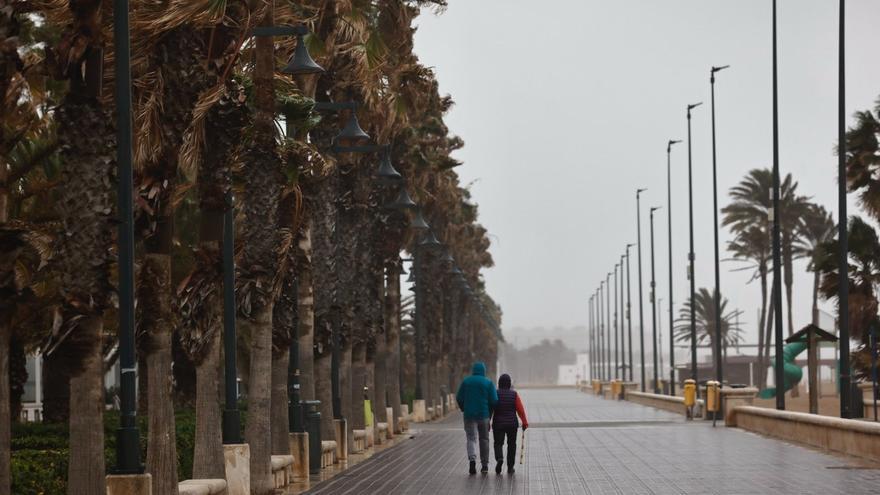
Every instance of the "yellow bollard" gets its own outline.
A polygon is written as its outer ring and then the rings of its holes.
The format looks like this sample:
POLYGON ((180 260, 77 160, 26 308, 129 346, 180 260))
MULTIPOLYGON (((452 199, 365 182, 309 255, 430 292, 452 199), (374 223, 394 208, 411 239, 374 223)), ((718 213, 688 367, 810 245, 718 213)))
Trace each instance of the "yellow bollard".
POLYGON ((720 383, 717 381, 707 381, 706 406, 706 410, 712 413, 713 421, 713 427, 717 418, 717 413, 720 409, 720 383))
POLYGON ((695 380, 691 379, 684 380, 684 404, 686 408, 686 419, 693 419, 693 410, 696 403, 696 384, 695 380))

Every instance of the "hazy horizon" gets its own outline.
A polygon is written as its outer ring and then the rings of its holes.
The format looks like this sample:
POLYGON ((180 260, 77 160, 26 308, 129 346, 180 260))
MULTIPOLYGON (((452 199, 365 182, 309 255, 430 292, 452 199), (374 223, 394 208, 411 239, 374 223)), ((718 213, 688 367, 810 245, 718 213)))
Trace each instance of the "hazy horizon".
MULTIPOLYGON (((636 236, 635 188, 647 187, 642 206, 644 297, 646 325, 651 325, 647 289, 650 272, 647 207, 663 205, 655 224, 657 295, 668 302, 666 196, 666 144, 669 139, 686 139, 685 105, 701 101, 707 103, 694 111, 693 134, 697 287, 713 288, 709 67, 730 64, 732 68, 719 74, 716 89, 719 200, 722 207, 728 202, 727 191, 752 168, 772 166, 770 1, 681 0, 676 2, 621 0, 614 2, 555 0, 539 7, 524 0, 449 1, 448 11, 437 17, 426 10, 417 21, 416 52, 423 63, 435 69, 442 90, 457 102, 446 119, 450 129, 467 143, 456 155, 465 164, 457 170, 480 206, 480 219, 492 236, 496 267, 486 271, 487 290, 503 306, 503 328, 587 325, 587 299, 636 236)), ((817 0, 779 1, 780 123, 780 167, 800 183, 799 191, 836 213, 837 39, 837 3, 817 0)), ((880 3, 875 0, 847 1, 847 115, 873 107, 880 93, 880 65, 876 64, 880 3)), ((687 296, 687 148, 682 144, 673 151, 673 263, 675 314, 687 296)), ((748 340, 754 340, 760 289, 734 263, 723 263, 721 289, 731 308, 742 308, 748 340)), ((810 321, 812 277, 801 260, 795 267, 794 299, 795 328, 810 321)), ((632 277, 634 315, 637 319, 637 278, 632 277)), ((668 327, 668 307, 659 312, 668 327)), ((722 229, 722 250, 730 233, 722 229)), ((859 213, 850 197, 850 214, 859 213)), ((822 309, 831 312, 832 304, 822 302, 822 309)), ((631 265, 636 275, 635 249, 631 265)))

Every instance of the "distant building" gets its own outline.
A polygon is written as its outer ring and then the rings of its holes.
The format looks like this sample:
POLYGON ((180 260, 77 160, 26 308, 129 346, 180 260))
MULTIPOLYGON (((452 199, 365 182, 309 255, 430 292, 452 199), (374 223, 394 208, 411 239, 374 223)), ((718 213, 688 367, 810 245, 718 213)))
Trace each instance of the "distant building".
POLYGON ((557 385, 569 385, 574 386, 580 381, 587 379, 589 372, 589 355, 586 353, 581 353, 577 355, 575 364, 566 364, 558 366, 558 372, 557 385))

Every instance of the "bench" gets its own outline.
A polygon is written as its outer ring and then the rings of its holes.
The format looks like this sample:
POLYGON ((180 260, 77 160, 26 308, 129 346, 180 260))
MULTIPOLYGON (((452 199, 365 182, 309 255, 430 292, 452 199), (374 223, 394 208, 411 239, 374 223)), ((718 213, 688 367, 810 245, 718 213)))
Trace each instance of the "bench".
POLYGON ((192 479, 183 481, 178 484, 179 495, 226 495, 227 484, 225 479, 192 479))
POLYGON ((275 488, 283 488, 292 482, 293 475, 292 470, 294 462, 294 457, 291 455, 271 455, 271 470, 275 488))
POLYGON ((362 429, 354 429, 353 432, 353 452, 357 453, 362 452, 366 449, 366 430, 362 429))
POLYGON ((325 468, 330 467, 336 462, 336 458, 335 453, 337 446, 336 442, 332 440, 325 440, 321 442, 322 453, 321 460, 321 469, 325 468))

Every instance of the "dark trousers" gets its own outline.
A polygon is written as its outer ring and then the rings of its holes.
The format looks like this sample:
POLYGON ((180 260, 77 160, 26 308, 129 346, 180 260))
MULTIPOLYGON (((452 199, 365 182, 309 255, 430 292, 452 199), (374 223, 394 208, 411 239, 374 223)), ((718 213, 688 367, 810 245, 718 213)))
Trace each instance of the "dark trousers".
POLYGON ((493 430, 494 438, 494 445, 495 457, 497 462, 503 462, 504 458, 503 451, 504 441, 505 443, 505 436, 507 440, 507 462, 508 466, 512 466, 515 464, 516 452, 516 444, 518 429, 517 427, 509 427, 505 428, 496 428, 493 430))

